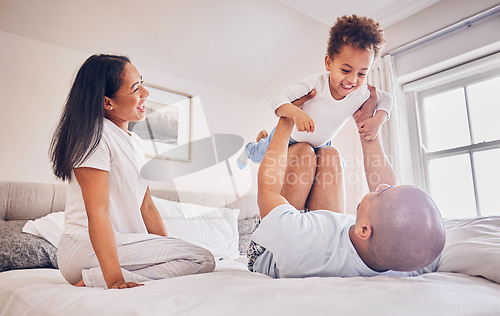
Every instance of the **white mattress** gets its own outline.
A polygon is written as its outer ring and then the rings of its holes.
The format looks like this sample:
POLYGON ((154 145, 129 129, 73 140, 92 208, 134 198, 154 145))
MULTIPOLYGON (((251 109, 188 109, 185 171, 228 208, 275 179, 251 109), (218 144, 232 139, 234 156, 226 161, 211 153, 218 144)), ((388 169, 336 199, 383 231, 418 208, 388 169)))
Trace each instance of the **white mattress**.
POLYGON ((500 315, 500 284, 482 278, 455 273, 438 272, 409 278, 379 276, 370 278, 334 278, 275 279, 246 270, 246 259, 242 257, 234 261, 219 261, 215 273, 186 276, 156 281, 146 282, 146 286, 124 290, 107 290, 92 288, 77 288, 67 284, 57 269, 14 270, 0 273, 0 315, 116 315, 275 315, 361 315, 366 312, 370 315, 500 315))

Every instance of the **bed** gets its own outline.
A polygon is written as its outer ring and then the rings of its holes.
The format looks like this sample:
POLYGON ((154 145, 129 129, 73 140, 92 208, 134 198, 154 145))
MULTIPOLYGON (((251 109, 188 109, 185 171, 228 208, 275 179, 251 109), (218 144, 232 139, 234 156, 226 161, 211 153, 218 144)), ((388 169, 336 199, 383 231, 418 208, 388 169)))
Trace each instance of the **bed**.
MULTIPOLYGON (((49 241, 55 237, 48 234, 42 238, 21 231, 28 220, 54 218, 64 209, 65 185, 59 184, 0 182, 0 222, 2 243, 0 257, 3 261, 0 274, 0 315, 204 315, 344 315, 368 313, 374 315, 500 315, 500 217, 446 220, 447 242, 438 272, 410 278, 382 276, 367 278, 322 278, 276 279, 247 271, 244 253, 255 225, 257 210, 255 196, 236 197, 219 194, 200 194, 185 192, 153 191, 153 195, 174 208, 181 204, 190 204, 188 220, 177 213, 167 214, 174 225, 208 225, 212 227, 199 226, 196 230, 201 236, 186 236, 212 247, 217 264, 215 272, 147 282, 143 287, 124 290, 106 290, 98 288, 77 288, 68 284, 56 268, 55 247, 49 241), (209 210, 217 210, 216 217, 202 222, 196 214, 200 206, 202 217, 207 215, 209 210), (211 241, 203 235, 220 228, 214 235, 216 239, 211 241)), ((172 228, 168 231, 177 230, 176 234, 182 235, 183 227, 172 228)))

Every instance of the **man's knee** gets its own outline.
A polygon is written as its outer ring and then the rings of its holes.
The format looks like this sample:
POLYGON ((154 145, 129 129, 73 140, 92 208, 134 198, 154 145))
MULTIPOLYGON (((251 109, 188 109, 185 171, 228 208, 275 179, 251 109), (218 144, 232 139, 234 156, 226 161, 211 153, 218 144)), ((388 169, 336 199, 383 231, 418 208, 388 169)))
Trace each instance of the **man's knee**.
POLYGON ((289 164, 290 167, 316 167, 316 154, 313 148, 307 143, 297 143, 290 146, 288 150, 289 164))
POLYGON ((318 167, 325 167, 330 168, 343 169, 342 157, 340 153, 335 147, 327 146, 325 147, 321 147, 317 152, 317 163, 318 167))

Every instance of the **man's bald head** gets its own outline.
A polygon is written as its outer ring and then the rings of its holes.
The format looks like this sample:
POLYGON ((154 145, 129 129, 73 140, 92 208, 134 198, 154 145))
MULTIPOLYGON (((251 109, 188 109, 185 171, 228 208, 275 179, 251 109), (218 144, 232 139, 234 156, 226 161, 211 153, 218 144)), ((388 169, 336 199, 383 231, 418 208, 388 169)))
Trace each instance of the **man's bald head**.
POLYGON ((368 215, 370 219, 372 232, 370 237, 368 249, 372 258, 385 268, 396 271, 413 271, 423 268, 431 263, 440 255, 445 243, 445 230, 441 216, 435 204, 427 194, 415 186, 396 186, 381 192, 374 200, 368 215))

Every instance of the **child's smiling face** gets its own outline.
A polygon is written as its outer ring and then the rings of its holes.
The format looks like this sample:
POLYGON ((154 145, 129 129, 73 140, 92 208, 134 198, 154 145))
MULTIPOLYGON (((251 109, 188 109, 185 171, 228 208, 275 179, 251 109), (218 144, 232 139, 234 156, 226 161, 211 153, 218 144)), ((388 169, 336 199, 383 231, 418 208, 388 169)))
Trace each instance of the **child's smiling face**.
POLYGON ((326 70, 330 72, 330 91, 334 99, 340 100, 360 87, 366 79, 366 75, 372 65, 374 58, 374 52, 366 49, 355 48, 349 45, 341 47, 340 53, 331 58, 327 55, 325 59, 326 70))

